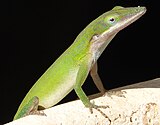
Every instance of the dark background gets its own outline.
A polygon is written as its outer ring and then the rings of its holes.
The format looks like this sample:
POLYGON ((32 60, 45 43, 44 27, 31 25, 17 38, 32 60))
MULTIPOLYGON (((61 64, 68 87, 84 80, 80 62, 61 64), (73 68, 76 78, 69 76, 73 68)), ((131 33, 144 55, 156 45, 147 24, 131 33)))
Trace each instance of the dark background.
MULTIPOLYGON (((44 72, 72 43, 81 30, 85 28, 86 25, 103 13, 113 8, 114 6, 119 5, 126 7, 133 6, 147 6, 147 13, 136 22, 125 29, 118 34, 109 45, 99 60, 99 73, 106 89, 116 88, 117 87, 135 83, 160 77, 159 43, 160 15, 160 8, 158 2, 149 2, 137 0, 132 1, 130 0, 100 0, 96 1, 90 0, 60 1, 56 0, 48 1, 13 1, 1 0, 0 5, 0 52, 1 56, 0 65, 0 94, 1 100, 0 119, 0 123, 5 123, 11 121, 20 103, 30 88, 44 72)), ((99 92, 94 85, 90 77, 89 76, 83 87, 87 95, 99 92)), ((77 97, 73 91, 60 103, 76 99, 77 97)))

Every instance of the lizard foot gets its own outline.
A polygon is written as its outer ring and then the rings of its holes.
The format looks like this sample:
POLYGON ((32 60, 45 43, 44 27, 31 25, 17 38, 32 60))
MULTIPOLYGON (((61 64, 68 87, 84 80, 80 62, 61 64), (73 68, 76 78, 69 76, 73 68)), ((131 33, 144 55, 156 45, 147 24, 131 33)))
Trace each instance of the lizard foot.
POLYGON ((103 116, 109 120, 111 122, 110 118, 102 111, 99 109, 101 108, 105 109, 110 107, 108 105, 102 106, 104 105, 101 106, 95 105, 94 102, 93 103, 89 103, 91 104, 89 108, 89 109, 92 115, 93 111, 93 109, 98 110, 96 111, 101 112, 99 113, 103 115, 101 116, 103 116))

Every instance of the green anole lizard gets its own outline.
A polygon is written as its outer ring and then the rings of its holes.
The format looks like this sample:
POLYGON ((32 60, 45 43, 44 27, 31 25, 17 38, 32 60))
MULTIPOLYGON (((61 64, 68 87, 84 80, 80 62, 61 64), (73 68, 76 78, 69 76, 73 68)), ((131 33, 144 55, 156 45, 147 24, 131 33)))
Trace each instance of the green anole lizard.
POLYGON ((16 114, 13 120, 32 114, 43 114, 38 111, 38 107, 48 108, 56 104, 65 97, 68 93, 74 89, 76 93, 85 106, 89 108, 90 110, 94 109, 98 109, 102 106, 98 106, 90 102, 90 101, 84 92, 81 87, 85 81, 89 73, 100 92, 103 93, 105 92, 103 85, 97 72, 97 61, 100 56, 104 50, 117 33, 135 21, 143 15, 146 11, 146 7, 131 7, 125 8, 120 6, 116 6, 111 10, 103 14, 89 24, 77 37, 71 46, 57 59, 39 79, 33 86, 27 94, 20 105, 16 114))

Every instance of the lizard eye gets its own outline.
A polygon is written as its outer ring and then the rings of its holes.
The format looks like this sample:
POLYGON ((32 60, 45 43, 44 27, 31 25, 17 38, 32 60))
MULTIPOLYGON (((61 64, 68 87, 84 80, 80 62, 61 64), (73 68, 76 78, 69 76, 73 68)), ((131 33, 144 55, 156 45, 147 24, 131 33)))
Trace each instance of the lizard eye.
POLYGON ((109 21, 109 22, 114 23, 115 21, 115 19, 114 18, 110 18, 109 21))
POLYGON ((108 23, 112 25, 116 23, 116 18, 114 17, 110 17, 112 18, 108 18, 108 23))
POLYGON ((117 22, 118 18, 117 15, 110 15, 112 16, 107 16, 105 19, 105 23, 110 24, 108 25, 113 25, 117 22))

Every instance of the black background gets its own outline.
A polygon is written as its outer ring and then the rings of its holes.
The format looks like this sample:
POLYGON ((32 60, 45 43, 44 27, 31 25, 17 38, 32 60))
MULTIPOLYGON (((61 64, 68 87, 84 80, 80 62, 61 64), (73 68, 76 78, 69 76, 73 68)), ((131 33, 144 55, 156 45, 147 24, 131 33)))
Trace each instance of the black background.
MULTIPOLYGON (((1 58, 0 63, 0 94, 1 100, 0 119, 0 123, 5 123, 11 121, 20 103, 28 91, 35 82, 43 73, 72 43, 81 30, 85 28, 86 25, 103 13, 113 8, 114 6, 119 5, 126 7, 133 6, 147 6, 147 13, 137 21, 119 33, 117 35, 109 45, 100 58, 98 62, 99 64, 99 73, 106 89, 116 88, 117 87, 135 83, 160 77, 159 45, 160 11, 159 3, 154 1, 149 2, 138 0, 130 1, 132 0, 101 0, 95 1, 91 0, 57 1, 59 0, 47 1, 13 1, 1 0, 0 5, 0 55, 1 58)), ((99 92, 94 85, 90 77, 88 77, 83 87, 87 95, 99 92)), ((77 97, 73 91, 60 103, 76 99, 77 97)))

